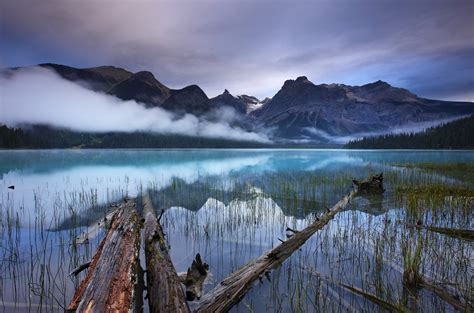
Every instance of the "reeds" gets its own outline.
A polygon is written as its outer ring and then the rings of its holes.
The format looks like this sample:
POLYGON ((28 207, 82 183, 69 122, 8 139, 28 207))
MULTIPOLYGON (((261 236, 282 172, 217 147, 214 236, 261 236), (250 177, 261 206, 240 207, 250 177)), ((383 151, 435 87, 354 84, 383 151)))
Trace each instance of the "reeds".
MULTIPOLYGON (((456 229, 473 230, 473 182, 445 175, 441 169, 382 164, 371 164, 367 166, 337 171, 327 169, 307 171, 236 172, 225 175, 201 176, 196 181, 174 178, 165 187, 161 181, 150 181, 142 188, 149 188, 157 210, 165 209, 161 222, 167 237, 173 262, 178 271, 184 271, 198 252, 210 267, 210 276, 204 287, 204 293, 237 268, 286 239, 288 227, 298 231, 313 221, 351 188, 351 179, 367 177, 370 173, 384 171, 387 192, 379 198, 355 198, 349 209, 339 214, 323 229, 314 235, 279 268, 274 271, 245 296, 237 311, 307 312, 312 311, 372 311, 380 309, 381 304, 363 295, 367 294, 397 307, 411 310, 442 311, 451 308, 450 304, 432 293, 414 291, 406 286, 425 288, 419 281, 426 279, 436 283, 464 303, 470 301, 473 275, 472 260, 473 250, 472 243, 446 234, 456 229), (444 228, 445 232, 432 231, 424 227, 412 228, 408 224, 444 228), (308 268, 321 273, 325 278, 314 276, 308 268)), ((21 204, 23 200, 3 193, 0 205, 0 306, 9 311, 25 307, 32 311, 63 311, 83 273, 77 278, 67 277, 71 270, 90 259, 102 234, 80 245, 73 245, 74 239, 87 229, 88 225, 111 210, 109 204, 127 194, 130 182, 125 179, 121 187, 103 194, 85 184, 75 192, 64 194, 37 192, 30 207, 21 204)))

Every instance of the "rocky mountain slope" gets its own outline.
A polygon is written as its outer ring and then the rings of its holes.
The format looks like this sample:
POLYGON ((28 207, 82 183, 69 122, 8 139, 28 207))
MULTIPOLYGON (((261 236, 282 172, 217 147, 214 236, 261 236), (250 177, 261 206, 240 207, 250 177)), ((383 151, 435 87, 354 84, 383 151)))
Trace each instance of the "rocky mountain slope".
POLYGON ((106 92, 115 85, 129 78, 134 74, 121 68, 110 66, 103 66, 91 68, 80 69, 68 66, 49 63, 44 64, 40 64, 39 66, 53 70, 66 79, 77 82, 97 91, 106 92))
POLYGON ((423 99, 405 89, 394 87, 383 81, 379 81, 361 86, 350 86, 339 84, 327 84, 315 85, 305 77, 299 77, 295 80, 287 80, 277 94, 263 107, 250 113, 250 116, 267 128, 275 128, 277 137, 282 138, 315 141, 326 141, 338 137, 354 134, 386 131, 408 124, 446 119, 450 117, 470 114, 474 113, 474 104, 465 102, 451 102, 423 99))

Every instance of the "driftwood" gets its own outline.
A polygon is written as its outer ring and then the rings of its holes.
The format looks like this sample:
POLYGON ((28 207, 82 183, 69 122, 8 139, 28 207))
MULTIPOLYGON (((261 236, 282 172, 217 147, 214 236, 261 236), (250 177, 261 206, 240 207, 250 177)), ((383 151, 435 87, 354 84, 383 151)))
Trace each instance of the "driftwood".
POLYGON ((151 201, 149 194, 145 192, 142 197, 143 211, 145 216, 144 231, 145 253, 147 272, 147 282, 148 300, 150 308, 150 312, 188 312, 188 308, 180 282, 168 252, 167 243, 162 230, 161 226, 157 220, 151 201))
POLYGON ((426 225, 421 225, 407 224, 408 228, 409 227, 420 229, 424 229, 435 232, 450 236, 456 238, 468 241, 474 241, 474 231, 472 230, 466 229, 462 229, 446 228, 426 225))
POLYGON ((423 280, 421 283, 422 286, 432 291, 439 297, 451 305, 457 310, 461 312, 472 312, 473 307, 469 307, 470 305, 468 302, 464 303, 457 297, 452 295, 448 292, 442 288, 441 288, 430 282, 423 280))
POLYGON ((202 295, 202 291, 204 282, 207 276, 209 268, 208 264, 202 262, 200 254, 198 253, 192 263, 191 267, 189 267, 185 276, 180 278, 186 287, 186 301, 193 301, 196 299, 200 299, 202 295))
POLYGON ((394 304, 378 297, 359 288, 349 285, 342 283, 340 283, 341 286, 350 291, 356 294, 360 295, 384 309, 389 311, 390 312, 407 312, 409 311, 405 308, 399 305, 394 304))
POLYGON ((265 253, 253 261, 248 263, 239 269, 235 271, 207 294, 203 296, 201 303, 196 312, 226 312, 241 300, 241 299, 251 288, 253 282, 267 274, 270 270, 279 266, 296 250, 302 245, 317 231, 321 229, 339 212, 347 205, 354 193, 355 192, 351 192, 330 209, 322 216, 304 229, 295 233, 292 237, 282 243, 273 249, 265 253))
MULTIPOLYGON (((458 290, 449 285, 444 284, 437 282, 435 282, 433 277, 429 275, 425 272, 426 273, 420 273, 420 279, 421 277, 420 286, 424 287, 432 291, 442 299, 450 304, 455 308, 461 311, 464 311, 459 308, 467 308, 468 303, 463 303, 460 298, 454 295, 458 295, 460 290, 458 290), (443 286, 442 288, 438 286, 443 286)), ((383 257, 383 262, 401 275, 403 276, 404 272, 405 272, 402 266, 394 262, 394 259, 392 258, 383 257)), ((375 254, 374 249, 365 250, 366 253, 375 254)))
POLYGON ((134 200, 126 200, 119 208, 112 220, 109 230, 97 249, 91 261, 88 273, 77 289, 67 311, 72 312, 127 312, 141 309, 133 306, 139 302, 142 296, 138 283, 137 272, 139 268, 140 231, 141 223, 136 211, 136 204, 134 200))
POLYGON ((368 180, 364 181, 360 181, 353 179, 352 181, 357 190, 358 193, 383 193, 385 190, 383 186, 383 173, 378 174, 380 175, 375 175, 371 176, 368 180))
MULTIPOLYGON (((110 220, 111 222, 112 218, 116 212, 116 210, 112 210, 114 211, 110 212, 104 217, 94 222, 90 225, 87 228, 87 229, 77 236, 73 241, 71 245, 78 245, 82 244, 87 243, 98 235, 100 230, 101 229, 110 225, 110 220)), ((113 203, 112 207, 116 207, 115 203, 114 205, 113 203)))
POLYGON ((301 269, 314 276, 319 278, 323 288, 327 290, 327 295, 335 299, 343 308, 345 313, 346 312, 356 313, 360 311, 353 307, 349 301, 348 301, 342 296, 334 289, 329 285, 338 285, 338 283, 329 278, 324 276, 320 273, 315 271, 309 267, 301 267, 301 269))

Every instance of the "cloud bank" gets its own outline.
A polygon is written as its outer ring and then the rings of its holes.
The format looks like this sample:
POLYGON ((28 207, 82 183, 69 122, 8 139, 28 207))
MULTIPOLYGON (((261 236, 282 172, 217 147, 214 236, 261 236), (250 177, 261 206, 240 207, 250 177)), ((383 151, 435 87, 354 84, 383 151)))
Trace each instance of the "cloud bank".
POLYGON ((365 132, 357 133, 345 136, 334 136, 322 130, 310 127, 304 129, 309 133, 315 135, 328 141, 329 142, 337 144, 345 144, 353 140, 357 140, 366 137, 372 137, 391 134, 418 133, 426 130, 430 128, 434 127, 454 121, 469 116, 463 115, 435 120, 419 122, 415 123, 412 122, 401 125, 398 125, 394 127, 388 128, 386 130, 382 131, 365 132))
POLYGON ((10 75, 0 75, 0 122, 12 126, 23 124, 45 124, 77 131, 96 132, 134 132, 139 131, 204 137, 263 142, 269 142, 268 137, 262 134, 247 131, 241 128, 232 126, 232 113, 228 111, 223 114, 224 118, 217 121, 211 121, 189 114, 179 117, 172 113, 160 108, 147 109, 141 104, 134 101, 124 101, 112 96, 92 91, 76 83, 63 79, 51 70, 35 67, 15 71, 10 75))

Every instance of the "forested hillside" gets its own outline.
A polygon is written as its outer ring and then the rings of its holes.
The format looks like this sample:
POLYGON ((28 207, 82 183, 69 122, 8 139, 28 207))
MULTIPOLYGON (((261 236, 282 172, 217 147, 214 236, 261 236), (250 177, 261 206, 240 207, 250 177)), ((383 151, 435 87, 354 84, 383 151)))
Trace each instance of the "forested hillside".
POLYGON ((355 149, 474 149, 474 115, 435 127, 427 129, 424 132, 414 133, 392 134, 372 137, 366 137, 359 140, 352 141, 345 145, 346 148, 355 149))
POLYGON ((47 126, 34 126, 23 129, 17 128, 10 128, 4 125, 0 125, 0 148, 7 149, 41 149, 64 148, 248 148, 265 147, 266 145, 256 142, 236 141, 225 139, 194 137, 175 135, 162 135, 150 133, 137 132, 131 133, 118 132, 104 133, 89 133, 73 132, 68 130, 54 129, 47 126))

